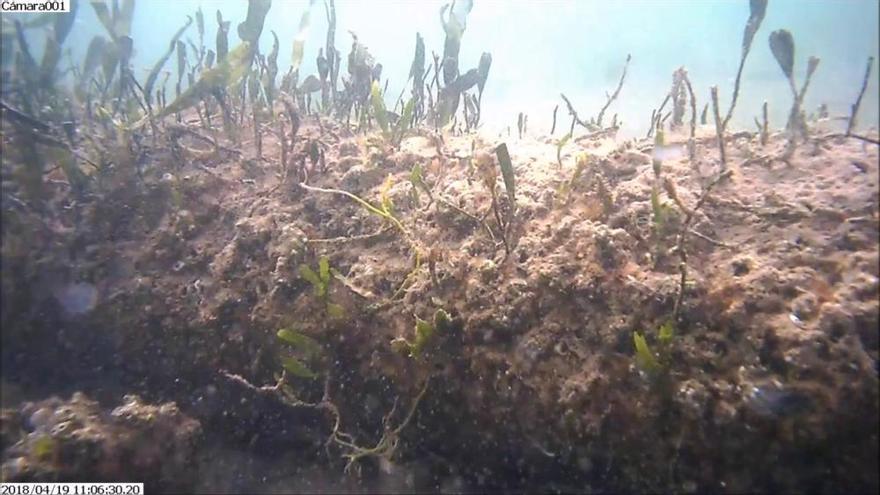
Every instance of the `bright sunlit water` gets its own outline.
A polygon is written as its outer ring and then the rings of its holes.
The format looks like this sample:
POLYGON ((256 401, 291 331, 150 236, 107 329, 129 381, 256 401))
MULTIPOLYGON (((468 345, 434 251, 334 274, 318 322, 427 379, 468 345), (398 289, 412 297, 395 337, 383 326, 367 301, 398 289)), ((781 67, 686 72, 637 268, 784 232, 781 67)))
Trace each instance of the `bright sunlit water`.
MULTIPOLYGON (((567 94, 582 115, 595 116, 617 84, 627 53, 632 55, 628 76, 618 99, 609 109, 608 117, 618 113, 624 135, 644 135, 652 109, 658 107, 671 86, 672 72, 682 65, 688 69, 700 107, 709 100, 709 87, 718 84, 722 108, 727 109, 740 56, 743 27, 750 11, 747 0, 633 0, 614 2, 587 0, 512 1, 475 0, 459 52, 461 73, 476 66, 483 51, 491 52, 494 60, 483 101, 484 122, 491 129, 515 128, 517 113, 527 113, 532 133, 548 133, 554 105, 560 104, 560 122, 569 123, 559 92, 567 94)), ((791 104, 790 89, 768 47, 768 34, 777 29, 789 29, 796 43, 795 76, 801 85, 808 56, 822 58, 804 102, 808 113, 826 102, 832 117, 847 115, 861 85, 867 57, 878 57, 878 2, 869 0, 772 0, 746 63, 734 125, 751 129, 764 99, 769 101, 771 125, 782 127, 791 104)), ((340 0, 336 2, 337 18, 336 46, 345 60, 354 31, 383 68, 383 79, 389 79, 387 100, 396 100, 406 82, 414 51, 416 31, 424 37, 428 63, 431 51, 442 54, 444 36, 439 14, 445 0, 340 0)), ((229 37, 231 48, 238 42, 236 26, 246 16, 247 2, 229 0, 205 2, 161 0, 137 3, 132 30, 135 50, 133 65, 143 78, 167 48, 171 36, 200 5, 205 15, 205 45, 214 47, 217 8, 232 22, 229 37)), ((273 29, 281 40, 278 81, 290 63, 292 43, 309 2, 300 0, 274 1, 260 41, 263 53, 271 49, 273 29)), ((315 1, 311 9, 311 21, 300 80, 315 72, 317 48, 325 46, 327 21, 323 2, 315 1)), ((91 8, 84 4, 68 42, 75 60, 81 60, 91 36, 104 33, 91 8)), ((861 127, 878 125, 878 71, 874 70, 860 112, 861 127)), ((184 36, 198 43, 194 24, 184 36)), ((173 56, 164 70, 174 70, 173 56)))

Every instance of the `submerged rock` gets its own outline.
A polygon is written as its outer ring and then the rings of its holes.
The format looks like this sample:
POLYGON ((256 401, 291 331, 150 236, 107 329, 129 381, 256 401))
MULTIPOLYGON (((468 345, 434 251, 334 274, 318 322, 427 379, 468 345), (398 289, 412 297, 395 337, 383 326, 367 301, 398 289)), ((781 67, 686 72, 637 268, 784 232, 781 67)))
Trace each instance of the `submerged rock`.
POLYGON ((0 418, 2 422, 2 480, 12 482, 70 481, 145 481, 148 490, 175 491, 186 490, 195 483, 193 461, 201 428, 199 422, 182 414, 173 402, 157 406, 143 403, 139 397, 132 395, 125 396, 123 404, 109 412, 78 391, 67 402, 56 397, 34 403, 29 401, 16 409, 4 409, 0 418))

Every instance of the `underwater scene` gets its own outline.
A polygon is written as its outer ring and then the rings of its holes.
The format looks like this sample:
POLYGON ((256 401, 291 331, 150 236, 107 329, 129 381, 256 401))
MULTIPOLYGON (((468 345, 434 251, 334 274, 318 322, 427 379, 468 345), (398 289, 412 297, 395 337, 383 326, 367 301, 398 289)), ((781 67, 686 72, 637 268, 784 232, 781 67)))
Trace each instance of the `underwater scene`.
POLYGON ((2 1, 0 176, 2 183, 0 449, 3 494, 28 495, 12 483, 140 482, 149 493, 880 493, 880 393, 880 242, 878 57, 880 4, 875 0, 64 0, 2 1), (25 12, 36 3, 62 5, 66 13, 25 12))

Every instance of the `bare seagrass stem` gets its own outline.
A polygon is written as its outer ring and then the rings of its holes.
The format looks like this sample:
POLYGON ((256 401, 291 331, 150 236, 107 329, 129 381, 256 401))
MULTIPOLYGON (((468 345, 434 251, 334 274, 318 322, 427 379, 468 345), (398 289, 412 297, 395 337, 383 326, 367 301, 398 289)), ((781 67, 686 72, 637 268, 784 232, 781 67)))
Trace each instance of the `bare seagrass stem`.
POLYGON ((873 57, 869 57, 864 77, 860 91, 856 100, 851 108, 851 112, 846 131, 847 136, 851 135, 856 123, 856 117, 863 97, 867 87, 874 59, 873 57))
POLYGON ((683 79, 689 95, 691 109, 690 136, 688 142, 688 147, 689 159, 692 164, 695 164, 696 154, 695 133, 697 116, 695 96, 692 87, 691 83, 685 72, 683 79))
POLYGON ((310 244, 314 243, 325 244, 333 244, 368 240, 380 237, 394 229, 390 226, 386 226, 373 233, 350 236, 343 236, 331 238, 307 239, 304 241, 310 244))
POLYGON ((718 95, 718 86, 711 86, 711 95, 714 119, 715 119, 717 139, 719 148, 722 171, 726 170, 727 167, 724 138, 724 125, 720 118, 719 112, 718 95))
POLYGON ((880 139, 878 139, 853 133, 848 135, 844 133, 836 133, 822 136, 823 139, 836 138, 850 138, 855 139, 872 144, 880 145, 880 139))
POLYGON ((496 239, 493 232, 486 221, 466 211, 449 200, 441 196, 438 195, 434 197, 440 205, 442 204, 459 213, 471 220, 477 224, 482 225, 489 235, 489 236, 494 243, 496 239))
POLYGON ((729 109, 722 123, 722 129, 726 129, 731 118, 737 101, 740 88, 741 78, 745 62, 751 47, 744 47, 734 84, 734 90, 729 109))
POLYGON ((721 126, 722 130, 726 130, 733 113, 739 92, 744 65, 749 54, 754 37, 759 28, 765 16, 768 0, 750 0, 750 14, 744 30, 741 57, 735 80, 734 89, 729 109, 725 117, 721 126))
POLYGON ((569 134, 573 134, 574 126, 576 124, 589 129, 588 124, 582 121, 579 117, 576 111, 573 106, 569 100, 564 94, 560 94, 567 106, 568 111, 572 118, 572 122, 569 134))
POLYGON ((652 112, 651 121, 651 125, 649 126, 649 130, 646 136, 646 139, 652 137, 658 123, 662 121, 662 112, 667 103, 669 102, 672 96, 672 92, 666 93, 666 95, 660 107, 652 112))
POLYGON ((165 126, 168 129, 182 133, 185 133, 218 149, 228 153, 234 154, 238 156, 242 155, 241 151, 220 145, 218 141, 202 134, 195 130, 183 124, 178 124, 172 123, 165 126))
POLYGON ((256 147, 256 160, 262 160, 262 136, 260 126, 259 113, 256 104, 252 109, 254 139, 256 147))
POLYGON ((762 146, 767 146, 769 139, 769 131, 768 108, 768 103, 765 99, 762 106, 763 122, 761 130, 761 135, 760 139, 762 146))
POLYGON ((384 205, 380 208, 373 205, 367 201, 347 191, 336 189, 328 189, 311 186, 301 183, 300 185, 303 189, 316 192, 327 193, 345 196, 353 200, 369 212, 385 220, 400 232, 412 251, 415 260, 413 268, 405 278, 403 282, 390 298, 393 300, 405 290, 409 283, 416 275, 420 269, 422 256, 424 252, 420 245, 404 226, 401 221, 392 214, 384 205))
POLYGON ((613 94, 608 97, 606 102, 600 111, 596 120, 596 124, 601 130, 602 126, 602 122, 604 114, 607 109, 618 96, 624 82, 627 72, 628 65, 631 59, 631 54, 628 54, 626 60, 621 77, 617 86, 613 94))
POLYGON ((311 186, 304 184, 300 184, 300 187, 310 191, 334 194, 345 196, 353 200, 370 212, 388 221, 401 232, 405 239, 417 251, 417 247, 410 234, 399 220, 389 213, 376 207, 358 196, 347 191, 336 189, 328 189, 311 186))
POLYGON ((685 244, 687 238, 687 234, 691 232, 690 226, 694 218, 697 211, 701 208, 712 191, 717 185, 733 173, 729 170, 725 170, 718 175, 705 189, 692 209, 687 207, 680 198, 677 193, 675 185, 669 177, 664 178, 664 187, 667 193, 682 211, 685 215, 685 218, 681 225, 677 238, 677 245, 676 249, 680 258, 679 267, 680 278, 678 291, 674 305, 672 321, 678 322, 683 301, 685 288, 687 279, 687 265, 688 257, 685 244))
POLYGON ((280 152, 280 160, 279 175, 280 183, 284 183, 286 181, 287 171, 287 163, 289 150, 288 149, 288 143, 286 137, 285 128, 283 119, 278 119, 278 127, 277 134, 280 144, 281 149, 280 152))
POLYGON ((127 73, 134 86, 140 91, 143 96, 143 103, 133 90, 132 94, 144 110, 148 117, 148 118, 152 132, 153 143, 155 144, 159 131, 155 121, 151 103, 150 102, 149 93, 145 92, 143 87, 138 82, 130 72, 127 73))

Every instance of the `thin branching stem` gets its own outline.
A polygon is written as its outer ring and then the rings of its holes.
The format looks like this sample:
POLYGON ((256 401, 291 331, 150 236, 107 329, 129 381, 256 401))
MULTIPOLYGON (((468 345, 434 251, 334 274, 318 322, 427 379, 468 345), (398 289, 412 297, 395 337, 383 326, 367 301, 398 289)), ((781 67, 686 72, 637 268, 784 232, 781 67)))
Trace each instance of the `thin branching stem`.
POLYGON ((566 104, 567 109, 573 120, 569 134, 573 134, 574 125, 577 124, 588 129, 590 127, 580 119, 576 111, 570 101, 563 93, 559 94, 566 104))
POLYGON ((596 121, 596 125, 600 128, 602 127, 602 122, 604 114, 607 109, 613 102, 618 96, 623 85, 627 72, 628 65, 631 59, 631 54, 628 54, 626 60, 621 77, 617 86, 613 94, 608 97, 606 102, 600 111, 597 117, 596 121))
POLYGON ((714 188, 725 179, 729 177, 733 172, 729 170, 725 170, 718 175, 705 189, 701 195, 693 208, 688 208, 683 202, 677 193, 675 185, 669 177, 665 177, 664 186, 668 194, 685 215, 685 217, 681 224, 677 237, 676 249, 680 258, 679 267, 680 278, 678 291, 674 305, 672 321, 677 322, 679 318, 684 295, 687 278, 687 265, 688 257, 685 244, 687 238, 687 234, 692 232, 690 226, 697 212, 703 205, 714 188))

